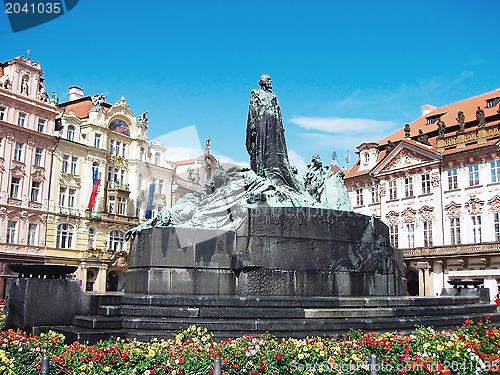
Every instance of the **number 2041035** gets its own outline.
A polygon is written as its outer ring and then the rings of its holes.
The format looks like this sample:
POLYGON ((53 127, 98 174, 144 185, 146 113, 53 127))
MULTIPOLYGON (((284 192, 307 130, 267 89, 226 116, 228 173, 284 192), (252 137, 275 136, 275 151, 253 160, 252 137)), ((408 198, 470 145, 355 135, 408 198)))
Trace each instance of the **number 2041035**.
POLYGON ((61 12, 61 3, 57 2, 51 3, 52 2, 43 3, 41 2, 36 4, 32 3, 31 4, 15 2, 6 2, 5 5, 7 14, 18 14, 22 13, 29 14, 49 14, 53 13, 57 14, 61 12))

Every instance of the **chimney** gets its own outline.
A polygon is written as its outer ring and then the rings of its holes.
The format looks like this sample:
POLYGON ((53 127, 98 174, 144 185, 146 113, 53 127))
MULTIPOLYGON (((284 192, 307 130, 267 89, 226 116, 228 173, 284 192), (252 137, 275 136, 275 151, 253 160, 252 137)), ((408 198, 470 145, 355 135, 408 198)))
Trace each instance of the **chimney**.
POLYGON ((437 107, 427 104, 422 106, 421 105, 422 112, 422 116, 425 116, 434 110, 438 108, 437 107))
POLYGON ((73 87, 70 87, 68 92, 69 96, 69 101, 71 101, 79 99, 83 97, 84 95, 83 89, 80 88, 76 86, 71 86, 73 87))

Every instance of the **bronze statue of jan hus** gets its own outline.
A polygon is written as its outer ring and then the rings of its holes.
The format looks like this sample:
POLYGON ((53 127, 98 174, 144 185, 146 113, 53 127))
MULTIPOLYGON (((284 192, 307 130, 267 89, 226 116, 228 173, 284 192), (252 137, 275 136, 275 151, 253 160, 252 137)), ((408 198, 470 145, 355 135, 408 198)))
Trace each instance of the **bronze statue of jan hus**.
POLYGON ((272 81, 269 75, 265 74, 261 76, 259 81, 260 89, 252 90, 251 94, 247 124, 246 135, 246 148, 250 156, 250 164, 251 168, 258 176, 266 178, 272 181, 275 185, 290 188, 297 192, 303 190, 295 177, 289 162, 286 145, 280 107, 276 95, 271 91, 272 87, 272 81))

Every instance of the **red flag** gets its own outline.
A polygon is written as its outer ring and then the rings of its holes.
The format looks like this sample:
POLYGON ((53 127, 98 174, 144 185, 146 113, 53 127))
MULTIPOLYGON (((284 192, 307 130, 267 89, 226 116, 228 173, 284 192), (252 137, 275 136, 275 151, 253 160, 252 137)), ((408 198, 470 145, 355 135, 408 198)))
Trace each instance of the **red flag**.
POLYGON ((89 210, 92 210, 94 204, 101 178, 101 174, 100 172, 98 178, 93 187, 91 195, 89 200, 88 207, 89 210))

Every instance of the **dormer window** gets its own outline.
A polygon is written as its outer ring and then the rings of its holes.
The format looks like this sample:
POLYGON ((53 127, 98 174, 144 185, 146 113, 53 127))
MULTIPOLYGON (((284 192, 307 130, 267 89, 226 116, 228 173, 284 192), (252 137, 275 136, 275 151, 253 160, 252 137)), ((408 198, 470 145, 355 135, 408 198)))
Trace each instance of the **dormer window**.
POLYGON ((492 108, 496 106, 500 101, 500 97, 498 98, 496 98, 487 100, 487 103, 486 108, 492 108))
POLYGON ((75 131, 75 127, 71 125, 69 125, 67 129, 67 139, 71 141, 74 141, 75 131))
POLYGON ((427 125, 429 125, 434 124, 438 119, 439 121, 440 116, 431 116, 433 117, 428 117, 427 120, 427 125))
POLYGON ((365 152, 364 155, 364 164, 368 164, 370 159, 370 156, 368 152, 365 152))

